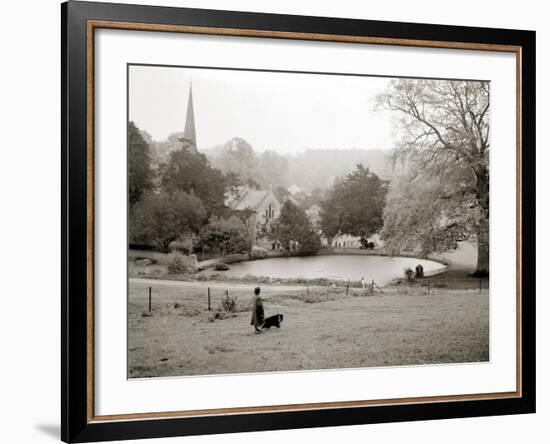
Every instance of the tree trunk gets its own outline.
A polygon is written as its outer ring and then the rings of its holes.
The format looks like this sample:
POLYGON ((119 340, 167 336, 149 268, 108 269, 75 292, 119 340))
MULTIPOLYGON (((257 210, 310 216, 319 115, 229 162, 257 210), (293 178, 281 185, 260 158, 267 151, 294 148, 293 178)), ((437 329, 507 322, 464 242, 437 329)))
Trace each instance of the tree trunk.
POLYGON ((477 265, 473 276, 480 277, 485 277, 489 276, 489 176, 487 166, 481 166, 476 170, 477 188, 477 198, 481 213, 477 229, 477 251, 478 249, 477 265))
POLYGON ((482 218, 479 223, 477 237, 477 263, 476 270, 474 274, 477 277, 485 277, 489 275, 489 222, 488 218, 482 218))

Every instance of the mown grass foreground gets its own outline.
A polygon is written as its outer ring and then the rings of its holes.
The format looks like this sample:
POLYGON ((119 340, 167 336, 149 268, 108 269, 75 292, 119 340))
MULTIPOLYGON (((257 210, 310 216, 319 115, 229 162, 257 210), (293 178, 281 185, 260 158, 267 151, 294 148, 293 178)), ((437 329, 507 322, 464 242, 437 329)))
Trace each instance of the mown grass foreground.
POLYGON ((218 314, 225 291, 222 284, 211 289, 211 311, 207 311, 207 282, 188 283, 184 286, 159 282, 152 285, 152 312, 148 312, 148 283, 130 280, 128 305, 128 374, 129 378, 240 373, 385 366, 478 362, 489 360, 489 290, 435 288, 428 295, 423 287, 384 287, 384 292, 364 295, 361 289, 350 289, 346 297, 346 288, 310 287, 306 293, 306 287, 261 286, 266 316, 279 313, 285 314, 282 328, 268 330, 256 335, 251 327, 248 307, 254 285, 227 286, 230 297, 237 297, 237 312, 218 314))

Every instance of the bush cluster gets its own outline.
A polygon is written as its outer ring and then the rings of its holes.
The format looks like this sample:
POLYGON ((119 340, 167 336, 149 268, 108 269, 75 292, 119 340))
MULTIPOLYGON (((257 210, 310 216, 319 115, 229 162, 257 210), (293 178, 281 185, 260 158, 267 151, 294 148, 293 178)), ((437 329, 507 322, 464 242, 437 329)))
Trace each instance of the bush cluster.
POLYGON ((188 268, 184 261, 184 257, 182 253, 176 250, 172 254, 172 259, 168 265, 168 274, 182 274, 187 272, 188 268))
POLYGON ((231 297, 227 292, 226 295, 223 297, 221 302, 223 310, 226 312, 235 313, 237 310, 237 297, 231 297))

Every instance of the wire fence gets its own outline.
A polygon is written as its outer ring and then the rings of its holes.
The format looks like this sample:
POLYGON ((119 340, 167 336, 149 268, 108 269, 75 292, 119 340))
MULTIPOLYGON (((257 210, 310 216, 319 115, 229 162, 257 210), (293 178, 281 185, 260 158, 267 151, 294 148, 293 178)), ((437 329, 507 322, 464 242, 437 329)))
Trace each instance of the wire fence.
MULTIPOLYGON (((489 278, 447 278, 425 277, 419 278, 403 279, 399 286, 393 285, 384 288, 378 285, 374 279, 369 282, 361 282, 358 287, 357 282, 348 279, 344 287, 333 282, 325 283, 323 291, 318 290, 324 286, 317 284, 310 286, 307 282, 303 284, 303 290, 306 302, 313 301, 328 300, 337 295, 346 297, 350 295, 356 296, 383 295, 390 289, 398 290, 400 287, 409 288, 423 289, 425 294, 436 294, 439 289, 462 290, 477 290, 480 294, 485 290, 489 290, 489 278), (312 293, 311 287, 315 287, 315 298, 312 293), (345 292, 341 289, 345 287, 345 292)), ((208 311, 212 311, 214 306, 231 307, 236 302, 236 298, 231 294, 231 289, 207 286, 205 290, 204 308, 208 311)), ((148 314, 153 311, 153 287, 148 285, 147 290, 148 297, 147 302, 148 314)), ((281 290, 285 290, 284 286, 280 286, 281 290)))
POLYGON ((428 294, 435 289, 445 289, 476 290, 481 293, 484 290, 489 290, 489 278, 476 278, 472 277, 468 278, 446 278, 428 277, 424 278, 414 279, 419 286, 425 287, 428 294))

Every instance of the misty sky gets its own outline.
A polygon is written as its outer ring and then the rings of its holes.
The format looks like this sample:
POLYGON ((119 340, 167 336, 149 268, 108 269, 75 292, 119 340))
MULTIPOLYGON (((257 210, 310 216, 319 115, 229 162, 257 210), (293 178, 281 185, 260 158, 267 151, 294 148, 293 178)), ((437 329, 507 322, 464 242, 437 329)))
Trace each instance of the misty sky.
POLYGON ((163 141, 170 134, 184 129, 190 81, 192 82, 198 150, 222 144, 234 137, 243 137, 257 150, 273 150, 283 153, 299 152, 305 149, 392 148, 391 115, 386 112, 373 111, 373 99, 378 92, 382 91, 389 80, 384 78, 349 76, 280 73, 143 66, 131 66, 129 78, 129 116, 139 128, 148 132, 154 140, 163 141))

